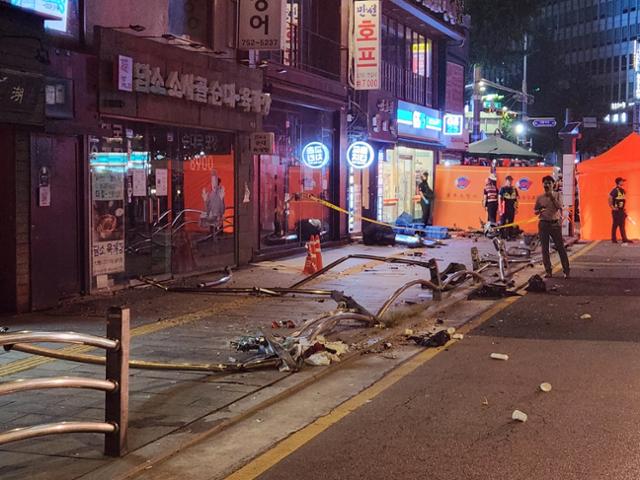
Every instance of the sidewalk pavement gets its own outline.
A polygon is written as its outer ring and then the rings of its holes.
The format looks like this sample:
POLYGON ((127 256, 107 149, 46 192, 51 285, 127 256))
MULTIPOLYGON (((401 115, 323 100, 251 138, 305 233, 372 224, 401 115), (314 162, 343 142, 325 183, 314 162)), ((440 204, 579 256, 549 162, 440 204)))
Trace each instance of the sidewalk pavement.
MULTIPOLYGON (((292 330, 272 329, 272 322, 291 320, 298 324, 335 309, 333 300, 310 297, 247 297, 204 294, 168 293, 155 288, 145 287, 116 292, 111 295, 79 299, 47 312, 0 318, 0 326, 7 326, 12 331, 24 330, 73 331, 104 336, 106 308, 116 305, 126 305, 131 309, 132 329, 131 358, 164 362, 215 363, 243 357, 229 346, 229 342, 243 335, 252 335, 262 331, 287 334, 292 330)), ((193 436, 231 419, 245 408, 252 408, 305 382, 310 382, 327 367, 309 367, 295 374, 279 372, 276 368, 236 374, 207 374, 183 372, 131 370, 130 391, 129 457, 141 462, 167 448, 175 448, 193 436)), ((9 444, 0 449, 0 479, 100 478, 98 472, 116 460, 102 456, 103 436, 98 434, 52 436, 9 444)), ((30 392, 0 397, 0 431, 37 424, 76 420, 102 421, 104 417, 104 400, 101 392, 63 389, 30 392)), ((358 260, 350 260, 310 283, 309 287, 342 290, 371 311, 376 311, 397 288, 412 280, 430 278, 426 268, 358 260)), ((494 251, 492 244, 485 239, 451 239, 438 249, 408 249, 401 247, 370 247, 355 244, 323 252, 325 265, 343 256, 356 253, 384 256, 403 256, 425 260, 436 258, 441 271, 452 261, 471 266, 470 248, 476 245, 482 254, 494 251), (413 256, 417 251, 423 254, 420 258, 413 256)), ((1 352, 0 357, 0 378, 3 382, 17 379, 67 375, 103 378, 104 367, 47 359, 16 352, 1 352)), ((238 270, 226 287, 286 287, 302 279, 303 255, 283 260, 260 263, 238 270)), ((413 288, 399 299, 396 305, 411 305, 409 313, 423 317, 439 304, 427 298, 424 290, 413 288)), ((370 332, 361 331, 340 332, 340 338, 350 344, 363 340, 370 332)), ((185 281, 191 284, 217 278, 211 275, 185 281)), ((53 348, 64 348, 59 345, 44 345, 53 348)))

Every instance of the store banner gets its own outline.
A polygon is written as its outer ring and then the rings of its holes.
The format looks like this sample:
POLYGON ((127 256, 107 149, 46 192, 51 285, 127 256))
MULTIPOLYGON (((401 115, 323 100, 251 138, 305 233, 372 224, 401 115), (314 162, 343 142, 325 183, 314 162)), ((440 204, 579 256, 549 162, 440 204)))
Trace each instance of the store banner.
POLYGON ((242 50, 284 50, 286 45, 287 23, 287 13, 286 0, 240 0, 238 22, 238 48, 242 50))
POLYGON ((381 86, 381 6, 379 0, 355 0, 353 8, 351 34, 350 63, 349 61, 350 73, 349 78, 352 87, 356 90, 378 90, 381 86))
POLYGON ((92 170, 91 178, 92 182, 92 274, 95 276, 121 272, 125 270, 125 246, 124 231, 125 225, 124 196, 124 165, 126 165, 127 157, 126 153, 116 154, 98 154, 92 154, 91 162, 92 170))
MULTIPOLYGON (((482 204, 484 187, 490 171, 489 167, 463 166, 453 166, 437 165, 435 178, 436 184, 435 190, 436 196, 434 212, 434 224, 439 225, 464 229, 475 229, 480 228, 480 224, 487 221, 487 214, 482 204)), ((515 221, 525 221, 534 217, 534 207, 537 196, 543 194, 542 178, 553 173, 553 167, 513 167, 513 168, 497 168, 498 190, 503 184, 506 176, 511 175, 514 179, 514 184, 519 192, 519 207, 515 221)), ((528 233, 537 233, 537 221, 520 225, 523 230, 528 233)))

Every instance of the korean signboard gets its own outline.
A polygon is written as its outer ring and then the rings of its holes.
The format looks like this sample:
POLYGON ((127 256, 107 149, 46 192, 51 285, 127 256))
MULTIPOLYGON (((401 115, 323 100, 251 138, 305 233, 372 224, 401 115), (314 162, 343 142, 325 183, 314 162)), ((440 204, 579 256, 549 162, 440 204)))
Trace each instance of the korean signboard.
POLYGON ((350 80, 352 87, 356 90, 376 90, 380 89, 381 49, 381 33, 380 29, 381 13, 381 8, 379 0, 355 0, 353 9, 350 56, 350 80))
POLYGON ((257 132, 255 133, 251 133, 250 138, 250 146, 252 154, 261 155, 270 155, 274 153, 275 135, 274 133, 262 132, 257 132))
POLYGON ((373 162, 375 158, 375 152, 373 148, 368 142, 358 141, 350 145, 347 151, 347 161, 353 168, 362 169, 369 167, 373 162))
POLYGON ((6 69, 0 69, 0 111, 7 112, 29 113, 35 111, 43 93, 43 87, 44 81, 41 76, 27 74, 6 69))
MULTIPOLYGON (((238 86, 234 83, 221 83, 217 81, 211 81, 205 77, 189 73, 180 73, 176 71, 169 71, 166 75, 161 71, 160 67, 136 62, 131 73, 132 91, 138 93, 151 94, 171 97, 214 107, 226 107, 232 109, 238 109, 244 112, 250 112, 259 113, 265 116, 269 114, 272 100, 270 95, 257 90, 246 87, 238 86)), ((128 91, 130 85, 128 76, 129 62, 121 62, 122 58, 126 58, 119 55, 118 64, 118 84, 119 90, 128 91)))
POLYGON ((402 101, 399 101, 397 113, 398 131, 400 136, 439 141, 441 133, 443 129, 443 120, 440 111, 402 101))
POLYGON ((122 272, 125 268, 125 244, 124 235, 125 221, 124 198, 124 175, 127 158, 127 153, 93 153, 90 158, 92 187, 92 270, 93 276, 122 272))
POLYGON ((5 0, 9 3, 16 6, 35 11, 39 13, 46 14, 56 18, 55 20, 47 20, 44 22, 44 26, 49 29, 61 32, 67 32, 67 21, 70 7, 69 0, 5 0))
POLYGON ((309 142, 302 150, 301 157, 304 164, 310 168, 315 169, 323 168, 330 161, 330 153, 328 147, 320 142, 309 142))
POLYGON ((238 23, 238 48, 242 50, 284 50, 285 41, 287 18, 286 0, 240 0, 238 23))

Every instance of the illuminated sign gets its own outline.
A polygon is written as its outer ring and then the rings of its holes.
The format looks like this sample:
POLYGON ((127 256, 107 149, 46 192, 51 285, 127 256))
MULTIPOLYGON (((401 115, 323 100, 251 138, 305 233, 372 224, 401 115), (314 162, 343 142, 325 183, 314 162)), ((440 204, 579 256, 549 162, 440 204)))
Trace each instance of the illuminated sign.
POLYGON ((635 99, 640 101, 640 42, 637 38, 634 42, 634 59, 635 81, 635 99))
POLYGON ((380 0, 356 0, 353 6, 352 26, 350 38, 352 48, 349 49, 350 60, 349 65, 349 77, 351 85, 355 90, 376 90, 380 89, 381 75, 381 7, 380 0))
POLYGON ((398 101, 397 117, 398 129, 400 135, 418 138, 425 138, 435 140, 440 140, 440 135, 443 129, 443 120, 439 111, 430 108, 417 105, 402 101, 398 101))
POLYGON ((330 154, 327 146, 319 142, 309 142, 302 150, 302 162, 310 168, 317 169, 322 168, 330 161, 330 154))
POLYGON ((362 141, 351 143, 347 151, 347 162, 353 167, 357 169, 363 169, 369 167, 373 162, 375 154, 373 147, 369 144, 362 141))
POLYGON ((463 131, 463 115, 445 114, 444 119, 444 126, 443 131, 444 135, 455 136, 462 135, 463 131))
POLYGON ((52 16, 58 18, 55 20, 46 20, 44 24, 46 28, 62 32, 67 32, 67 21, 69 6, 69 0, 9 0, 11 4, 16 6, 52 16))

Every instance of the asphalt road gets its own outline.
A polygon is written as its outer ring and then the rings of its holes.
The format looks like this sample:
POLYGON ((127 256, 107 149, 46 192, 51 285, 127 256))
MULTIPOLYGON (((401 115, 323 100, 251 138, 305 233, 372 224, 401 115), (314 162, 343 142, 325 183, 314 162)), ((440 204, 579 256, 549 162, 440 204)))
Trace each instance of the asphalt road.
POLYGON ((640 479, 640 245, 625 247, 602 243, 573 263, 571 280, 548 280, 549 293, 526 295, 471 331, 462 341, 428 361, 376 397, 301 446, 258 478, 266 480, 301 478, 344 479, 556 479, 640 479), (529 415, 526 424, 510 420, 515 408, 529 415), (509 361, 490 360, 491 352, 508 353, 509 361), (552 392, 544 393, 538 389, 542 382, 552 383, 552 392))

